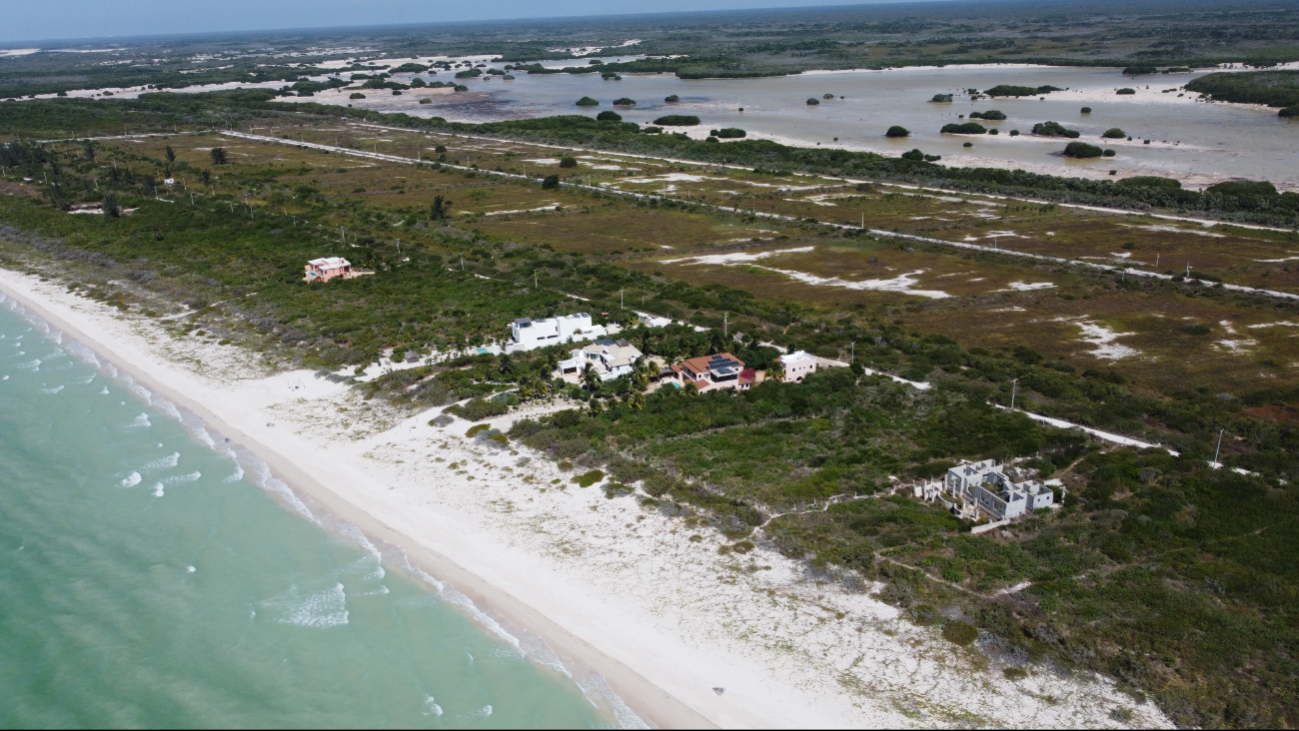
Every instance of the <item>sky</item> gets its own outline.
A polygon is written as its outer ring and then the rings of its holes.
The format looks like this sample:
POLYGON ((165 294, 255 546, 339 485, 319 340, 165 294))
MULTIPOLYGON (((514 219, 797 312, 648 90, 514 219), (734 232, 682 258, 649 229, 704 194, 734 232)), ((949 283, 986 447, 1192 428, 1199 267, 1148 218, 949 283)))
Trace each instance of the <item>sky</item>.
POLYGON ((658 0, 652 4, 639 0, 496 0, 473 2, 462 0, 0 0, 0 44, 9 47, 25 42, 158 35, 462 21, 740 9, 858 4, 872 0, 838 2, 823 0, 658 0))

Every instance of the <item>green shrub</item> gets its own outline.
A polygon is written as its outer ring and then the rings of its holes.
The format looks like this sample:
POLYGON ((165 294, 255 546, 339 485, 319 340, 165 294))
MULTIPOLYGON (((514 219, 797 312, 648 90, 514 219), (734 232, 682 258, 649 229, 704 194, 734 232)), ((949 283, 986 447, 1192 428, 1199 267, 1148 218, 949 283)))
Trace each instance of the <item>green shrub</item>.
POLYGON ((1007 680, 1016 681, 1024 679, 1028 677, 1028 672, 1022 668, 1014 667, 1010 667, 1003 669, 1003 675, 1007 680))
POLYGON ((748 540, 744 540, 736 543, 731 546, 732 550, 737 553, 743 554, 747 554, 754 550, 755 544, 748 540))
POLYGON ((820 100, 813 98, 808 98, 805 103, 810 106, 815 106, 820 104, 820 100))
POLYGON ((674 94, 673 95, 669 95, 664 98, 664 103, 674 103, 679 102, 679 96, 674 94))
POLYGON ((985 91, 986 95, 994 97, 1012 97, 1035 96, 1047 94, 1056 91, 1062 91, 1059 88, 1047 85, 1036 87, 1031 87, 1002 84, 994 87, 985 91))
POLYGON ((469 429, 466 433, 466 438, 473 438, 479 433, 489 430, 491 427, 486 424, 477 424, 469 429))
POLYGON ((1116 94, 1121 95, 1135 95, 1137 90, 1130 88, 1121 88, 1116 91, 1116 94))
POLYGON ((916 161, 924 161, 924 153, 918 149, 914 149, 910 151, 902 153, 901 156, 904 159, 916 161))
POLYGON ((692 115, 665 115, 654 120, 653 124, 661 126, 695 126, 700 124, 700 117, 692 115))
POLYGON ((506 435, 497 431, 493 430, 496 433, 491 433, 488 435, 488 439, 503 447, 508 445, 509 441, 506 435))
POLYGON ((940 130, 942 134, 986 134, 987 129, 981 125, 974 122, 961 123, 963 124, 950 123, 943 126, 940 130))
POLYGON ((1072 142, 1065 146, 1064 155, 1068 157, 1082 159, 1097 158, 1103 155, 1101 148, 1082 142, 1072 142))
POLYGON ((564 156, 560 159, 559 166, 561 168, 576 168, 578 163, 576 159, 570 156, 564 156))
POLYGON ((1122 187, 1137 188, 1151 188, 1171 190, 1181 190, 1181 184, 1178 180, 1154 176, 1134 176, 1116 182, 1115 185, 1122 187))
POLYGON ((886 137, 891 138, 905 138, 910 135, 910 131, 903 127, 895 125, 888 128, 886 132, 886 137))
POLYGON ((1081 113, 1084 114, 1089 114, 1093 111, 1091 107, 1082 107, 1081 109, 1081 113))
POLYGON ((354 100, 364 99, 367 97, 363 94, 359 93, 353 93, 349 95, 349 99, 354 100))
POLYGON ((1074 139, 1080 137, 1080 133, 1074 130, 1067 129, 1062 125, 1053 121, 1042 122, 1035 124, 1032 130, 1033 135, 1046 136, 1062 137, 1074 139))
POLYGON ((544 178, 541 187, 546 190, 558 189, 560 186, 560 180, 558 175, 552 174, 544 178))
POLYGON ((634 106, 637 102, 634 100, 626 97, 622 97, 612 102, 613 106, 634 106))
POLYGON ((975 627, 967 623, 959 621, 951 621, 944 625, 942 632, 943 637, 949 641, 960 646, 968 646, 978 638, 979 630, 975 627))
POLYGON ((950 94, 936 94, 929 100, 933 103, 949 103, 953 102, 953 96, 950 94))
POLYGON ((981 119, 993 121, 1003 121, 1008 118, 1004 113, 998 110, 991 110, 984 112, 973 112, 968 116, 972 119, 981 119))
POLYGON ((1206 188, 1206 192, 1234 196, 1278 196, 1278 191, 1271 182, 1263 181, 1240 181, 1229 181, 1213 185, 1206 188))
POLYGON ((622 119, 621 115, 611 110, 607 110, 599 113, 596 117, 597 121, 609 121, 620 122, 622 119))
POLYGON ((1108 139, 1123 139, 1128 136, 1121 128, 1108 128, 1102 135, 1103 138, 1108 139))
POLYGON ((717 130, 715 136, 724 139, 735 139, 747 137, 747 133, 745 130, 737 128, 724 128, 717 130))
POLYGON ((1116 157, 1116 151, 1112 149, 1105 149, 1103 153, 1103 157, 1116 157))
POLYGON ((599 101, 594 99, 587 96, 584 96, 576 102, 576 106, 597 106, 601 103, 599 101))
POLYGON ((507 414, 510 407, 508 400, 488 399, 476 397, 463 404, 456 404, 445 409, 446 412, 470 421, 479 421, 507 414))
POLYGON ((566 460, 564 460, 557 463, 557 468, 562 472, 566 472, 570 471, 575 467, 572 463, 566 460))
POLYGON ((590 487, 604 479, 604 474, 602 470, 595 469, 573 477, 571 481, 575 483, 582 488, 590 487))

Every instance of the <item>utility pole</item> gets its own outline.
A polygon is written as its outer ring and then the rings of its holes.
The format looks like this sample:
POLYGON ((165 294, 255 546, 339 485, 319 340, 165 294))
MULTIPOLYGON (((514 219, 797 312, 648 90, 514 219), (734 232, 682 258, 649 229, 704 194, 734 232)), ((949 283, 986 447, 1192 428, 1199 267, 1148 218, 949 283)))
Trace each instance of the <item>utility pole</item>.
POLYGON ((1213 466, 1216 469, 1220 468, 1219 456, 1223 435, 1225 431, 1225 427, 1220 428, 1219 438, 1215 452, 1215 456, 1213 466))
POLYGON ((724 311, 724 337, 728 337, 728 313, 724 311))
POLYGON ((1018 378, 1013 379, 1012 388, 1012 397, 1010 407, 1013 411, 1017 389, 1017 384, 1018 378))
POLYGON ((620 310, 625 309, 624 304, 625 304, 624 291, 623 289, 620 289, 620 310))
POLYGON ((1189 278, 1190 276, 1191 266, 1188 261, 1186 269, 1186 277, 1189 278))
POLYGON ((850 365, 855 364, 855 341, 850 343, 850 365))
POLYGON ((463 273, 464 269, 465 271, 463 254, 460 255, 460 260, 462 271, 463 273))

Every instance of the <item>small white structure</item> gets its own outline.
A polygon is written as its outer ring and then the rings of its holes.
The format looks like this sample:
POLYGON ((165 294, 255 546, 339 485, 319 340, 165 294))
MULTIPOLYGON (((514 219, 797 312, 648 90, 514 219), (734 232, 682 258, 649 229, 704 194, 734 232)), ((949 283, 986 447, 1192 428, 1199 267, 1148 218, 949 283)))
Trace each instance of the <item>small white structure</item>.
POLYGON ((1013 482, 998 465, 994 459, 977 462, 965 462, 948 470, 942 481, 917 486, 914 491, 916 497, 931 501, 940 501, 949 509, 971 518, 983 513, 994 521, 1008 520, 1044 508, 1055 507, 1054 492, 1039 482, 1030 479, 1019 483, 1013 482))
POLYGON ((587 365, 591 365, 603 381, 607 381, 631 374, 635 363, 643 356, 640 350, 625 340, 616 340, 602 338, 583 348, 573 350, 569 359, 560 362, 559 367, 561 375, 580 376, 587 365))
POLYGON ((818 359, 805 351, 800 350, 795 352, 782 355, 778 359, 782 365, 784 374, 783 380, 787 382, 801 382, 803 378, 817 370, 818 359))
POLYGON ((310 282, 326 282, 336 278, 349 278, 353 275, 351 263, 342 257, 329 257, 310 260, 305 267, 304 280, 310 282))
POLYGON ((576 313, 553 318, 533 319, 521 318, 514 321, 511 327, 512 339, 505 347, 505 352, 510 353, 526 351, 558 344, 602 337, 608 333, 605 327, 593 324, 591 316, 586 313, 576 313))

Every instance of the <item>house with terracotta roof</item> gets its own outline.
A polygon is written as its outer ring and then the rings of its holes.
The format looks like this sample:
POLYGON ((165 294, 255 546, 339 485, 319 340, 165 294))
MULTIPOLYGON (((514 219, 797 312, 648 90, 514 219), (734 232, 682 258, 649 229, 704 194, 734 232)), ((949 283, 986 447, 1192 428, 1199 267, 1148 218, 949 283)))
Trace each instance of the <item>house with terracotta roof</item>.
POLYGON ((686 360, 681 366, 673 369, 682 387, 692 382, 700 393, 724 389, 744 390, 752 386, 756 379, 756 373, 751 369, 746 368, 744 362, 728 352, 706 356, 686 360))
POLYGON ((305 265, 304 280, 310 282, 326 282, 336 278, 351 278, 354 274, 351 263, 346 259, 339 257, 328 257, 311 260, 305 265))

